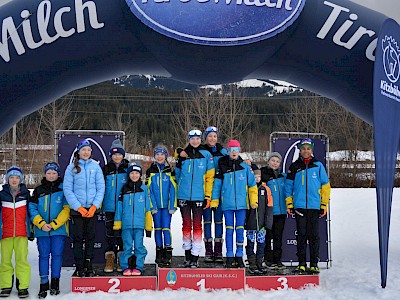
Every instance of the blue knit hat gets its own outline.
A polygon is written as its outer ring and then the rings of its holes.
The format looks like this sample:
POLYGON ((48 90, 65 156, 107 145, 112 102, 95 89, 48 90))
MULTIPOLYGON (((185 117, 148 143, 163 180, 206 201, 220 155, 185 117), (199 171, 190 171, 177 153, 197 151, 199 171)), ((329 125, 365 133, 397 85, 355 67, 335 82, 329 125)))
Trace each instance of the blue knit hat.
POLYGON ((80 141, 77 145, 76 147, 78 152, 83 148, 87 146, 91 148, 92 148, 91 144, 87 139, 83 139, 85 140, 80 141))
POLYGON ((60 169, 59 165, 55 162, 50 162, 46 164, 44 170, 45 175, 48 172, 46 171, 52 170, 57 172, 59 177, 60 175, 60 169))
POLYGON ((109 151, 109 155, 110 157, 114 154, 119 153, 125 156, 125 151, 121 143, 120 139, 117 139, 113 141, 111 147, 109 151))
POLYGON ((214 132, 215 132, 218 137, 218 128, 214 126, 211 126, 207 128, 204 133, 204 139, 206 139, 209 133, 214 132))
POLYGON ((167 149, 163 146, 156 146, 158 147, 154 148, 154 157, 159 153, 160 153, 164 154, 166 158, 168 157, 168 153, 167 149))
POLYGON ((21 169, 17 166, 13 165, 7 170, 6 177, 6 182, 8 183, 10 175, 11 176, 19 176, 21 184, 23 180, 23 174, 21 169))
POLYGON ((142 165, 138 162, 130 162, 128 165, 127 173, 129 174, 133 171, 136 171, 140 173, 141 176, 142 174, 142 165))

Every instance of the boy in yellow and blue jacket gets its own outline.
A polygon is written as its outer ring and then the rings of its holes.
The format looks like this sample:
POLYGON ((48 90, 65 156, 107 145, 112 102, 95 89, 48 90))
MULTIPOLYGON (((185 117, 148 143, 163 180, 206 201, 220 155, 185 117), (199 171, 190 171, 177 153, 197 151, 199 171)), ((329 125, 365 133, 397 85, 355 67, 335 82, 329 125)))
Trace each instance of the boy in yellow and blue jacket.
POLYGON ((325 169, 321 162, 320 162, 312 156, 314 144, 310 138, 306 138, 301 141, 299 146, 300 150, 300 158, 290 165, 285 183, 285 191, 287 211, 290 215, 295 216, 297 229, 297 254, 299 262, 296 273, 302 274, 306 272, 306 249, 308 240, 310 247, 310 273, 319 273, 318 263, 319 259, 319 245, 320 241, 319 232, 319 218, 326 216, 330 195, 330 183, 325 169))
POLYGON ((35 188, 29 206, 29 212, 31 221, 34 225, 34 233, 37 240, 37 244, 39 253, 39 264, 40 288, 38 298, 46 298, 48 289, 51 295, 57 295, 60 293, 59 286, 64 248, 65 239, 68 234, 68 220, 70 216, 70 208, 65 198, 63 190, 63 181, 60 175, 60 169, 58 164, 53 161, 45 165, 45 176, 42 180, 41 185, 35 188), (49 284, 49 260, 51 254, 51 287, 49 284))

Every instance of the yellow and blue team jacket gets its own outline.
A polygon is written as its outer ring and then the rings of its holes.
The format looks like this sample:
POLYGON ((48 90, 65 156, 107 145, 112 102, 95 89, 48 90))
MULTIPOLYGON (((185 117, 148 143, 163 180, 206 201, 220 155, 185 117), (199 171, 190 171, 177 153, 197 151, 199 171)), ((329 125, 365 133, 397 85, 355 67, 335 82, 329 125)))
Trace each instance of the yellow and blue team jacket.
POLYGON ((217 143, 215 147, 211 147, 206 144, 205 143, 204 148, 210 152, 213 156, 214 167, 215 169, 215 173, 217 173, 218 169, 218 163, 219 159, 227 155, 228 155, 228 153, 226 149, 222 147, 222 145, 218 143, 217 143))
POLYGON ((128 165, 128 161, 124 158, 118 167, 118 168, 112 160, 103 167, 103 173, 105 180, 105 192, 104 199, 102 205, 102 212, 116 212, 116 204, 118 200, 120 194, 123 187, 127 181, 128 177, 127 171, 128 165))
POLYGON ((62 180, 60 176, 56 181, 50 182, 43 178, 40 186, 35 188, 28 207, 31 221, 34 225, 34 231, 35 237, 62 235, 66 236, 69 234, 68 229, 68 220, 70 216, 70 208, 64 196, 62 180), (51 225, 54 230, 47 232, 41 230, 42 226, 46 224, 46 223, 51 225))
POLYGON ((258 190, 253 172, 250 166, 243 161, 240 157, 234 161, 228 156, 224 156, 219 161, 219 170, 216 175, 215 178, 213 190, 211 207, 216 207, 221 204, 223 211, 228 210, 248 209, 252 206, 258 206, 258 190))
POLYGON ((192 201, 203 201, 206 199, 211 199, 214 180, 215 170, 213 161, 213 157, 209 151, 205 150, 204 146, 200 145, 198 148, 194 148, 190 145, 184 149, 188 156, 187 158, 179 158, 175 168, 176 180, 178 187, 178 199, 192 201))
POLYGON ((286 173, 278 173, 280 172, 275 173, 273 169, 267 166, 261 168, 261 181, 267 184, 271 191, 273 199, 273 214, 276 215, 287 214, 284 186, 286 179, 286 173))
POLYGON ((133 182, 129 178, 128 181, 123 187, 117 204, 116 213, 114 219, 114 230, 125 229, 144 229, 147 231, 152 231, 152 219, 150 209, 150 199, 149 199, 147 186, 141 182, 143 181, 133 182))
POLYGON ((162 208, 166 208, 169 210, 177 210, 177 191, 176 193, 177 186, 174 177, 174 172, 171 166, 166 163, 164 165, 160 165, 155 161, 146 172, 146 185, 150 192, 151 210, 156 210, 162 208))
POLYGON ((328 206, 330 195, 330 182, 325 169, 321 162, 320 162, 313 157, 307 166, 301 157, 290 165, 285 184, 285 193, 287 210, 292 208, 297 209, 297 208, 308 209, 324 209, 328 206))

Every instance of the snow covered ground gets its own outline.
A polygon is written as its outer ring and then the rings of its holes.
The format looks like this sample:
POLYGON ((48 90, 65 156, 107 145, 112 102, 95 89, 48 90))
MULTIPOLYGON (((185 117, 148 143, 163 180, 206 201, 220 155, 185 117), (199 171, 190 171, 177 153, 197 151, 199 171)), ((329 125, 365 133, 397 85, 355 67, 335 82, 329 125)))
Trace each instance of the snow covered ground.
MULTIPOLYGON (((251 300, 270 299, 289 299, 293 300, 316 299, 333 299, 337 300, 344 299, 398 299, 400 292, 400 275, 398 271, 400 264, 400 196, 400 189, 395 189, 392 212, 391 233, 389 252, 388 284, 384 290, 380 286, 380 279, 375 189, 333 189, 331 198, 332 250, 333 267, 327 270, 323 269, 320 276, 320 286, 301 290, 272 291, 266 292, 250 290, 234 292, 230 291, 215 291, 210 293, 187 290, 177 291, 134 291, 113 295, 100 292, 93 294, 70 294, 70 282, 71 270, 63 270, 61 282, 61 294, 56 297, 48 295, 47 299, 69 300, 73 299, 120 300, 130 298, 153 300, 174 300, 178 299, 195 300, 205 299, 210 300, 218 300, 231 298, 251 300)), ((30 292, 32 298, 36 298, 39 286, 36 243, 31 241, 30 246, 29 260, 32 266, 32 275, 30 292)), ((179 212, 173 215, 173 231, 174 255, 184 255, 181 246, 181 218, 179 212)), ((148 251, 147 262, 153 262, 155 255, 153 239, 145 239, 148 251)), ((18 299, 15 290, 9 299, 18 299)))

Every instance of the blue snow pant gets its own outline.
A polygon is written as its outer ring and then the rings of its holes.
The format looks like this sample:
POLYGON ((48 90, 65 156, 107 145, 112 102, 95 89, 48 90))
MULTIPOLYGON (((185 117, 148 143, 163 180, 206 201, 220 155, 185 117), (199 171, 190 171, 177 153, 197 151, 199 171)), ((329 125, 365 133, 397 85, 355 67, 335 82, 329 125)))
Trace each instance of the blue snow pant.
POLYGON ((51 236, 47 236, 37 237, 37 245, 39 253, 39 267, 40 283, 43 284, 49 282, 49 267, 50 253, 51 255, 51 278, 60 278, 64 248, 65 236, 63 235, 55 235, 51 236))
POLYGON ((203 214, 204 232, 204 236, 206 241, 211 241, 212 237, 212 230, 211 232, 212 224, 212 215, 214 211, 214 222, 215 238, 222 238, 223 232, 223 217, 222 206, 220 205, 215 209, 213 209, 209 208, 204 210, 203 214))
POLYGON ((265 244, 266 236, 266 230, 259 231, 255 230, 247 230, 246 233, 247 240, 246 249, 246 254, 249 258, 249 256, 254 256, 254 247, 256 242, 257 242, 256 257, 256 259, 263 259, 264 255, 265 244))
POLYGON ((243 257, 244 232, 244 227, 247 209, 241 209, 239 210, 227 210, 223 212, 224 214, 226 230, 226 247, 227 251, 226 253, 226 257, 243 257), (236 231, 236 254, 234 254, 233 249, 233 236, 234 228, 236 231), (234 224, 236 220, 236 225, 234 224))
POLYGON ((123 248, 124 250, 120 260, 121 268, 124 270, 128 268, 128 260, 132 255, 136 255, 136 269, 143 271, 144 264, 146 255, 147 255, 147 251, 143 243, 144 233, 144 229, 123 229, 122 232, 123 248))
POLYGON ((168 208, 161 208, 159 209, 158 209, 157 213, 153 214, 153 218, 155 234, 155 238, 156 246, 159 247, 166 246, 170 247, 171 245, 171 227, 170 229, 172 215, 169 212, 168 208), (164 236, 164 240, 163 242, 163 238, 164 236))

